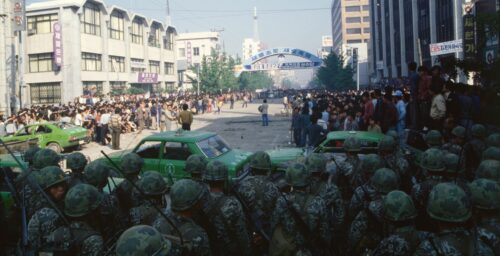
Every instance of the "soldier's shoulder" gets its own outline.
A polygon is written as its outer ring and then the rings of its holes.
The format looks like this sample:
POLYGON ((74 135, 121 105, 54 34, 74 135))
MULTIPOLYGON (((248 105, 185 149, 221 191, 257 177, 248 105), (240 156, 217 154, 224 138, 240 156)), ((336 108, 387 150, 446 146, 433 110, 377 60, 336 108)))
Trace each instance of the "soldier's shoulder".
POLYGON ((373 253, 373 255, 408 255, 411 253, 410 250, 410 246, 408 242, 402 237, 396 234, 394 234, 383 240, 380 243, 373 253))

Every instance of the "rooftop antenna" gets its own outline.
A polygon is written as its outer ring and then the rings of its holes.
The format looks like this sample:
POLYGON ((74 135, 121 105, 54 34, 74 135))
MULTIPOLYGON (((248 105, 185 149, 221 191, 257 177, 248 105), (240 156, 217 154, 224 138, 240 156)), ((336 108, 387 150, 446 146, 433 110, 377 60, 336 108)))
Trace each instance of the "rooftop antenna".
POLYGON ((257 7, 254 7, 254 13, 253 17, 254 21, 254 33, 253 38, 254 36, 254 41, 259 41, 259 37, 258 22, 257 7))
POLYGON ((166 0, 166 25, 169 26, 170 26, 172 21, 171 20, 170 11, 170 7, 169 0, 166 0))

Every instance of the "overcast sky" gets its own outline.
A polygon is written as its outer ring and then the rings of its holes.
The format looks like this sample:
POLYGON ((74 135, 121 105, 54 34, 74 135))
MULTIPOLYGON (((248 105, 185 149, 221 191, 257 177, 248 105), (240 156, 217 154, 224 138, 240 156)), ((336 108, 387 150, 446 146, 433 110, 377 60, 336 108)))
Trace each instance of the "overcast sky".
MULTIPOLYGON (((243 39, 253 35, 253 6, 257 6, 259 13, 259 29, 260 39, 269 47, 294 47, 303 49, 315 53, 320 48, 322 35, 331 35, 331 25, 330 10, 331 0, 170 0, 171 15, 173 22, 179 33, 206 31, 213 29, 224 29, 222 35, 227 52, 234 55, 241 55, 243 39)), ((159 20, 165 21, 166 0, 104 0, 107 5, 117 5, 159 20)), ((27 0, 28 3, 41 1, 38 0, 27 0)))

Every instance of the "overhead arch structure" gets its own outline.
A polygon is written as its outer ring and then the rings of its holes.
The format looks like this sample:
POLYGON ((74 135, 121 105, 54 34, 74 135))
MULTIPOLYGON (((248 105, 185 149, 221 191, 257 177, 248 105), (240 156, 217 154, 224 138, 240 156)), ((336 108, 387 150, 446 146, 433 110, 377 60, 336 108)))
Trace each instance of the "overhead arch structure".
POLYGON ((303 50, 295 48, 274 48, 268 50, 262 51, 252 56, 251 58, 246 60, 243 65, 243 71, 252 71, 275 70, 277 69, 282 70, 303 69, 316 68, 321 66, 323 62, 320 58, 313 54, 303 50), (263 60, 275 56, 279 56, 284 55, 299 57, 307 61, 302 62, 282 62, 270 64, 271 63, 257 63, 263 60))

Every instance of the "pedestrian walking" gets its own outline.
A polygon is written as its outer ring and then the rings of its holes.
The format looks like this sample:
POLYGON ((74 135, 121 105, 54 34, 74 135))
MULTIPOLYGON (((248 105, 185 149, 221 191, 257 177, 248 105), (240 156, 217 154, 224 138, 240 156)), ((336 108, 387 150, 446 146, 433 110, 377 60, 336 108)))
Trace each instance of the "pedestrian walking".
POLYGON ((121 110, 122 109, 119 108, 115 109, 115 113, 111 116, 111 119, 109 124, 109 128, 111 132, 112 136, 112 149, 116 150, 120 150, 120 144, 121 124, 121 110))
POLYGON ((262 126, 269 126, 268 113, 268 106, 266 98, 265 100, 264 98, 263 103, 260 107, 259 105, 259 112, 261 112, 262 116, 262 126))
POLYGON ((191 125, 193 121, 193 116, 192 112, 188 110, 188 105, 186 104, 185 103, 182 107, 183 111, 180 113, 179 114, 178 119, 178 123, 182 125, 182 129, 186 131, 190 131, 191 129, 191 125))
POLYGON ((138 134, 139 134, 144 130, 146 114, 145 107, 144 103, 140 103, 139 107, 136 111, 136 122, 137 122, 139 127, 138 128, 138 134))

